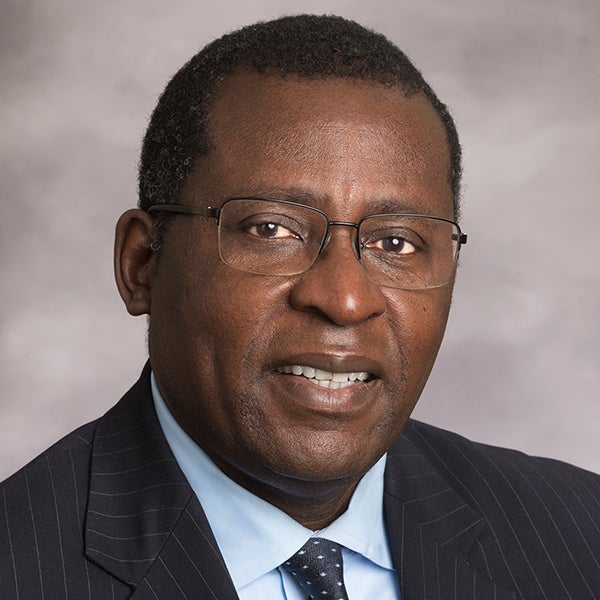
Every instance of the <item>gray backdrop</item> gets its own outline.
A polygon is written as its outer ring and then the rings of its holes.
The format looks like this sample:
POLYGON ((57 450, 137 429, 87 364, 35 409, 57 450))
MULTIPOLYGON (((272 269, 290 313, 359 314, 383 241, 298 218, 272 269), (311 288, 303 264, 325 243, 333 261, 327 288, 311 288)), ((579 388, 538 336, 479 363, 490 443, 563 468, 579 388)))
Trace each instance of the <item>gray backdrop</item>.
POLYGON ((226 31, 259 19, 300 12, 335 13, 351 17, 388 35, 407 51, 454 112, 465 148, 464 229, 468 234, 447 335, 436 367, 416 413, 419 418, 460 431, 473 438, 564 459, 600 471, 599 433, 600 347, 600 172, 600 2, 596 0, 374 0, 206 2, 198 1, 0 0, 0 269, 2 292, 0 319, 0 479, 75 426, 102 413, 117 400, 137 376, 145 360, 145 320, 128 317, 114 288, 111 265, 113 228, 118 215, 136 202, 135 170, 140 142, 151 109, 168 78, 197 48, 226 31))

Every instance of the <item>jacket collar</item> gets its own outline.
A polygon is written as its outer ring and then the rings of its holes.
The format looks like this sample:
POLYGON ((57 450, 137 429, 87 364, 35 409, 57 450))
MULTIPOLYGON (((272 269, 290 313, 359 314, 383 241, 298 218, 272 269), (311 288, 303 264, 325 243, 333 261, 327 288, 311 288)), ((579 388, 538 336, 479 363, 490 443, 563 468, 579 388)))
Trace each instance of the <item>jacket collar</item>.
POLYGON ((189 597, 214 597, 236 600, 236 594, 205 516, 187 481, 178 466, 165 439, 155 414, 150 387, 150 368, 147 364, 140 379, 115 407, 99 420, 93 442, 89 496, 85 532, 86 554, 88 558, 119 579, 137 589, 134 598, 166 599, 180 596, 180 589, 190 589, 189 597))
POLYGON ((481 539, 489 533, 485 519, 461 497, 442 475, 442 470, 430 459, 415 429, 419 426, 413 421, 409 421, 404 431, 389 452, 385 478, 384 510, 393 559, 397 566, 403 600, 441 600, 448 597, 455 597, 464 600, 506 600, 515 598, 515 592, 492 581, 485 565, 473 558, 481 539))

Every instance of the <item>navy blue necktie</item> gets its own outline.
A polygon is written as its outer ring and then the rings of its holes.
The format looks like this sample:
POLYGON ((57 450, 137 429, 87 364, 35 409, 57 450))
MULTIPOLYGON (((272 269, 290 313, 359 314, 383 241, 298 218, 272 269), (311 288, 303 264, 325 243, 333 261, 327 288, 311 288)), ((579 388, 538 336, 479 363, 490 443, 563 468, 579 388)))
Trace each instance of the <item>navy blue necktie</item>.
POLYGON ((281 565, 294 579, 298 583, 302 590, 308 594, 307 599, 312 600, 322 599, 327 600, 349 600, 343 579, 343 563, 341 546, 324 538, 311 538, 299 551, 281 565))

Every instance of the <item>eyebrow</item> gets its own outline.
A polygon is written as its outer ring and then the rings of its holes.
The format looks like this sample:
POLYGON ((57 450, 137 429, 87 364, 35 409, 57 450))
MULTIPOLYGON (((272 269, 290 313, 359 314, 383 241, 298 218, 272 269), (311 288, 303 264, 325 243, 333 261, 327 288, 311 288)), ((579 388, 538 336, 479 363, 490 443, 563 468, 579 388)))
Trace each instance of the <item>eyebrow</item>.
POLYGON ((315 206, 323 202, 324 196, 309 188, 295 187, 290 187, 286 188, 280 187, 257 187, 241 194, 236 194, 235 198, 252 198, 270 200, 278 200, 293 201, 309 205, 310 206, 315 206))
MULTIPOLYGON (((242 194, 236 194, 235 198, 253 198, 269 200, 280 200, 296 202, 326 211, 331 206, 332 200, 330 196, 324 195, 310 188, 298 187, 259 187, 242 194)), ((365 203, 367 209, 366 214, 418 214, 422 212, 422 209, 417 209, 412 203, 400 198, 396 199, 392 198, 375 198, 365 203)))

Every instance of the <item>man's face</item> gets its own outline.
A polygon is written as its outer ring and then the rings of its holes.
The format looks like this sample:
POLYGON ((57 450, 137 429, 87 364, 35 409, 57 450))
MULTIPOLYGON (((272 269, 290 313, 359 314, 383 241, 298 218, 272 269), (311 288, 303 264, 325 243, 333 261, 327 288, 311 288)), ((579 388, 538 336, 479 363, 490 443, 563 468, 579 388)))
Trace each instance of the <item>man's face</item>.
MULTIPOLYGON (((344 486, 356 481, 388 448, 407 420, 430 373, 444 330, 451 300, 451 284, 436 289, 409 291, 380 287, 370 281, 353 251, 351 227, 332 227, 330 242, 309 271, 295 276, 262 276, 233 269, 219 260, 216 220, 197 216, 176 216, 166 235, 152 286, 149 342, 151 363, 161 391, 180 424, 226 473, 251 489, 300 493, 306 483, 344 486), (306 378, 307 367, 338 373, 368 373, 368 379, 337 389, 327 389, 306 378), (303 374, 286 373, 291 368, 303 374)), ((210 113, 209 129, 213 147, 186 183, 181 204, 218 207, 231 196, 291 199, 325 210, 331 220, 356 222, 366 215, 383 212, 406 212, 453 218, 453 205, 448 177, 449 155, 443 127, 427 100, 421 95, 406 99, 399 90, 374 84, 337 79, 312 81, 240 72, 224 80, 210 113)))

